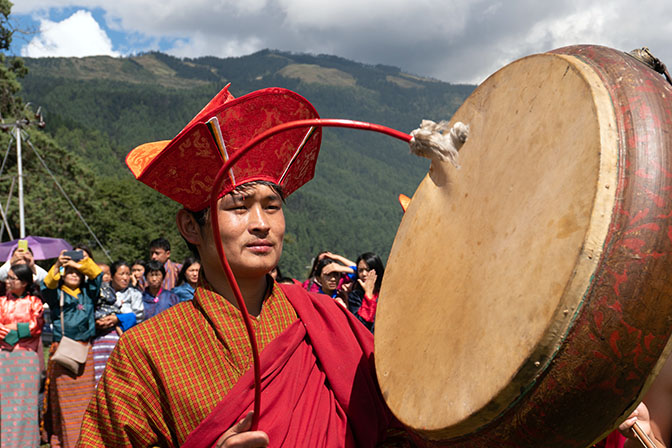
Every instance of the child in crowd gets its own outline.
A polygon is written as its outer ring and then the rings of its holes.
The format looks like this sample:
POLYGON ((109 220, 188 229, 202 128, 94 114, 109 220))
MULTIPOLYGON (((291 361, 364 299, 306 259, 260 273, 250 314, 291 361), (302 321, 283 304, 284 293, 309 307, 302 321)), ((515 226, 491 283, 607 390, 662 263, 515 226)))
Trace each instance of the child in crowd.
POLYGON ((111 281, 112 277, 110 269, 110 266, 104 263, 97 263, 101 270, 103 274, 102 282, 104 283, 108 283, 111 281))
POLYGON ((131 286, 142 291, 146 285, 145 277, 144 276, 146 267, 145 269, 146 262, 140 259, 136 259, 133 263, 131 267, 131 286))
POLYGON ((145 276, 147 285, 143 293, 144 315, 145 320, 148 319, 178 303, 180 300, 173 292, 163 289, 162 285, 165 275, 165 270, 163 264, 158 261, 153 260, 147 263, 145 276))

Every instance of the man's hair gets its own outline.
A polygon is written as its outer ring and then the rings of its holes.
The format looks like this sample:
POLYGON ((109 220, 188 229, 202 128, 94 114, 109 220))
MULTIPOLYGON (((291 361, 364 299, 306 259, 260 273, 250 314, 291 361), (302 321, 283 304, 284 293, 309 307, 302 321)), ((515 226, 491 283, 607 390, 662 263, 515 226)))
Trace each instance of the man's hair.
POLYGON ((165 269, 162 263, 156 260, 151 260, 153 261, 149 261, 146 265, 146 269, 145 276, 147 277, 151 272, 156 271, 161 272, 162 276, 165 277, 166 273, 165 269))
MULTIPOLYGON (((253 181, 242 184, 233 189, 229 194, 236 193, 242 193, 254 186, 259 185, 267 186, 279 195, 284 204, 284 194, 281 186, 272 182, 260 180, 258 181, 253 181)), ((194 212, 187 210, 194 218, 198 225, 202 228, 207 224, 209 219, 210 207, 194 212)), ((200 256, 197 247, 189 242, 185 238, 185 242, 189 249, 192 253, 196 260, 200 261, 200 256)))
POLYGON ((170 251, 171 249, 170 244, 168 240, 162 237, 160 237, 151 241, 149 245, 149 250, 153 249, 158 248, 162 249, 166 251, 170 251))

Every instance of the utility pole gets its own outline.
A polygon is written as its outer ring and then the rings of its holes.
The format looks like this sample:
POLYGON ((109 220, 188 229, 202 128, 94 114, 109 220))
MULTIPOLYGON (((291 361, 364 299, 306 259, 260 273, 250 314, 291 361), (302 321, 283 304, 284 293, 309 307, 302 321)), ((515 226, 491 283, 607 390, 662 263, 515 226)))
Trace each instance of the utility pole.
POLYGON ((21 142, 20 128, 16 126, 15 130, 16 134, 17 154, 17 171, 19 202, 20 239, 25 238, 25 223, 24 208, 23 193, 24 195, 23 186, 23 174, 22 165, 21 142))
MULTIPOLYGON (((22 130, 31 125, 37 125, 38 128, 44 128, 45 124, 40 106, 34 116, 34 120, 23 118, 18 119, 13 123, 5 123, 0 115, 0 130, 10 132, 16 140, 19 199, 20 235, 21 239, 25 238, 24 206, 23 193, 23 173, 21 147, 23 139, 22 130)), ((82 222, 111 263, 113 260, 109 253, 102 244, 61 185, 31 142, 28 137, 24 140, 33 151, 37 159, 52 179, 65 200, 70 204, 76 215, 82 222)), ((8 230, 9 226, 7 223, 6 214, 0 205, 0 215, 8 230)), ((12 183, 6 209, 9 208, 9 201, 14 183, 12 183)), ((4 167, 4 160, 0 169, 0 175, 4 167)), ((6 161, 7 153, 4 157, 6 161)), ((28 107, 30 103, 25 105, 28 107)))
MULTIPOLYGON (((0 130, 7 131, 13 131, 15 134, 17 158, 17 175, 18 185, 19 207, 20 235, 21 240, 26 237, 25 226, 24 201, 22 157, 22 150, 21 145, 22 141, 21 130, 35 123, 40 128, 45 128, 45 123, 41 112, 41 108, 39 106, 34 118, 38 121, 31 121, 26 118, 19 118, 13 123, 0 123, 0 130)), ((25 105, 28 107, 30 103, 25 105)))

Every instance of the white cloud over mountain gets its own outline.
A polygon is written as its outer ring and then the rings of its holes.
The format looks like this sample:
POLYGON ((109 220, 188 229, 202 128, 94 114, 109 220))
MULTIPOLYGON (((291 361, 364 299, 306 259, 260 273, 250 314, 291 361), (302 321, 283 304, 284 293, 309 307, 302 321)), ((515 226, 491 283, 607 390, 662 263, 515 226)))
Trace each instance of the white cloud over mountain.
POLYGON ((160 40, 171 43, 164 51, 184 58, 211 55, 222 57, 243 55, 265 48, 301 52, 333 54, 365 63, 395 65, 406 71, 452 82, 479 82, 505 64, 522 56, 567 45, 586 43, 606 45, 627 51, 647 45, 656 56, 672 65, 672 2, 664 0, 614 0, 609 2, 582 0, 559 0, 553 3, 529 0, 343 0, 336 2, 328 0, 137 0, 22 0, 14 5, 13 13, 42 18, 39 33, 25 50, 26 54, 83 55, 89 47, 92 54, 114 54, 114 50, 123 52, 156 49, 160 40), (91 25, 92 17, 81 13, 57 23, 44 19, 50 9, 67 7, 102 9, 106 29, 132 34, 137 38, 139 46, 122 50, 113 47, 101 28, 91 25))
POLYGON ((88 11, 79 10, 65 20, 58 22, 53 22, 47 19, 40 19, 39 34, 31 39, 21 52, 23 56, 35 57, 54 56, 78 57, 94 55, 105 55, 116 56, 120 54, 112 49, 112 41, 88 11))

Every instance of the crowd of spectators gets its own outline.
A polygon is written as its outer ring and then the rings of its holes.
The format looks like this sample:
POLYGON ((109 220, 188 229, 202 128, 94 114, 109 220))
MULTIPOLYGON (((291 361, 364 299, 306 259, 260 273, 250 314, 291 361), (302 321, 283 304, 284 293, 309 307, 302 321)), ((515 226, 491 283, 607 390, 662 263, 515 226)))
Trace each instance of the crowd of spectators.
MULTIPOLYGON (((197 258, 187 257, 181 264, 170 260, 170 243, 163 237, 149 242, 149 260, 117 261, 111 264, 96 263, 91 250, 85 245, 76 245, 73 251, 63 251, 48 271, 36 264, 30 248, 16 247, 4 265, 0 266, 0 368, 0 384, 18 384, 14 396, 1 393, 2 446, 38 446, 40 441, 55 446, 75 446, 84 412, 104 371, 106 363, 121 335, 132 327, 181 302, 192 300, 201 275, 201 266, 197 258), (83 353, 75 369, 60 361, 68 343, 83 353)), ((374 331, 375 311, 384 270, 382 260, 373 253, 364 253, 354 261, 330 252, 321 252, 314 259, 307 279, 303 282, 283 276, 279 266, 269 273, 275 282, 301 284, 309 291, 328 295, 356 316, 370 332, 374 331)))

